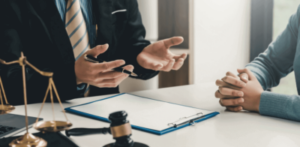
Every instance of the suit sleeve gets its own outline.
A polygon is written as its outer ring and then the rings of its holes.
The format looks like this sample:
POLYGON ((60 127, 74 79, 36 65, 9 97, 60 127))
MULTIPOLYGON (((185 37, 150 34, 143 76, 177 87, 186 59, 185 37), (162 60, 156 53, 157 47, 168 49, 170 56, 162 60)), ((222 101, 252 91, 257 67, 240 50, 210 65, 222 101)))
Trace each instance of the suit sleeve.
MULTIPOLYGON (((285 30, 278 37, 275 41, 271 43, 265 52, 261 54, 252 62, 245 67, 249 68, 252 71, 259 81, 265 90, 273 87, 278 85, 281 78, 284 77, 292 71, 293 71, 293 64, 295 56, 297 45, 298 35, 298 31, 300 16, 300 8, 299 6, 297 13, 291 16, 289 23, 285 30)), ((261 114, 276 117, 300 121, 300 96, 296 95, 285 95, 268 92, 263 92, 261 96, 259 110, 261 114)))
POLYGON ((146 69, 140 66, 137 61, 137 57, 140 52, 147 46, 150 45, 150 41, 145 40, 145 36, 146 32, 142 22, 142 19, 139 11, 138 6, 137 0, 127 0, 128 12, 128 18, 126 22, 124 32, 120 40, 120 42, 118 48, 123 48, 122 51, 118 52, 118 57, 125 60, 127 64, 131 64, 135 67, 134 72, 138 74, 137 78, 146 80, 151 78, 157 75, 159 72, 151 70, 146 69))

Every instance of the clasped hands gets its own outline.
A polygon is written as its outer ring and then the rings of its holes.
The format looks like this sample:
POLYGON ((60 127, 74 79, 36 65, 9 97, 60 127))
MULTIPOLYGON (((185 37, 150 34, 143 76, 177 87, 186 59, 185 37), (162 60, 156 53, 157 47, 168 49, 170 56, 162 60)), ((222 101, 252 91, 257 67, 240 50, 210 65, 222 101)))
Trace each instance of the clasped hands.
POLYGON ((221 105, 227 108, 227 110, 236 112, 244 110, 259 112, 260 97, 263 91, 262 87, 257 79, 249 69, 238 69, 238 71, 239 75, 237 76, 230 72, 227 72, 225 77, 220 80, 216 80, 216 84, 219 88, 215 93, 215 97, 220 99, 220 101, 219 101, 221 105))
MULTIPOLYGON (((77 84, 85 83, 101 88, 107 88, 116 87, 124 80, 129 76, 124 73, 113 71, 114 68, 122 66, 126 64, 124 60, 116 60, 108 62, 102 63, 93 63, 86 61, 82 55, 75 63, 75 72, 77 84)), ((170 46, 180 45, 183 41, 183 37, 172 37, 172 38, 161 40, 152 44, 151 44, 144 48, 142 52, 136 57, 138 64, 144 68, 157 71, 165 71, 167 72, 172 70, 176 70, 180 69, 184 62, 188 54, 176 55, 169 51, 170 46)), ((97 56, 104 53, 108 48, 108 43, 103 45, 99 45, 92 49, 87 51, 86 54, 93 56, 97 59, 97 56)), ((135 69, 132 65, 127 65, 123 67, 125 70, 132 71, 135 69)), ((128 56, 130 53, 128 51, 128 56)))

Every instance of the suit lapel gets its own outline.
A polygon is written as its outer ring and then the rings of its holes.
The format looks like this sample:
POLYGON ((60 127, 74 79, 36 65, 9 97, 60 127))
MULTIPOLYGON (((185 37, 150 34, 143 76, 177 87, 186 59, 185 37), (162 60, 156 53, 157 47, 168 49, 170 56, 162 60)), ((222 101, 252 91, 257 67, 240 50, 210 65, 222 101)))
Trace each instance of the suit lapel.
POLYGON ((104 44, 106 43, 111 44, 112 42, 112 22, 112 14, 111 16, 112 8, 112 0, 93 0, 93 7, 94 21, 95 22, 98 28, 97 35, 96 44, 104 44))
MULTIPOLYGON (((63 23, 60 16, 55 4, 55 0, 38 0, 39 4, 40 6, 44 6, 48 8, 41 10, 48 13, 42 13, 45 15, 41 16, 42 22, 44 21, 46 25, 49 29, 49 32, 47 32, 51 37, 54 43, 57 47, 57 50, 53 49, 59 54, 60 54, 62 59, 65 64, 69 64, 75 61, 73 52, 71 44, 63 23)), ((112 44, 112 36, 113 38, 112 29, 112 16, 111 14, 112 10, 112 6, 113 0, 92 0, 93 12, 93 22, 97 25, 98 29, 97 32, 96 45, 101 44, 106 44, 104 43, 112 44)), ((107 58, 109 53, 108 51, 104 56, 107 58)))
POLYGON ((54 42, 58 48, 57 53, 61 55, 62 61, 66 64, 71 64, 76 61, 75 60, 72 47, 68 36, 66 31, 65 28, 64 22, 63 22, 59 13, 56 7, 55 2, 54 0, 47 0, 48 7, 47 12, 49 20, 50 21, 49 24, 51 32, 51 35, 54 41, 54 42))
POLYGON ((60 57, 59 60, 56 58, 57 61, 62 62, 65 64, 71 64, 75 61, 71 44, 69 38, 65 29, 64 22, 63 22, 55 4, 55 0, 30 0, 33 7, 32 10, 32 14, 38 18, 46 32, 47 36, 51 42, 52 43, 53 43, 55 47, 53 49, 54 54, 57 54, 57 57, 60 57), (33 11, 36 10, 37 12, 33 11))

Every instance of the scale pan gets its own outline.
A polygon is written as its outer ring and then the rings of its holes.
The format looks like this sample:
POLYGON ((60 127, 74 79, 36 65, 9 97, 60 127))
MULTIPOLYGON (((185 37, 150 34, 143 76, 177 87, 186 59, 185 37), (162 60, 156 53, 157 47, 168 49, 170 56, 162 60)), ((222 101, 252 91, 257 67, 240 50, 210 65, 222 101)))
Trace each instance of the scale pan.
POLYGON ((70 128, 72 125, 72 123, 64 121, 41 121, 43 122, 38 122, 34 124, 34 128, 37 130, 38 130, 42 132, 58 132, 70 129, 70 128))
POLYGON ((15 107, 11 105, 0 105, 0 115, 9 113, 15 109, 15 107))
POLYGON ((35 136, 29 133, 26 133, 25 135, 18 138, 12 141, 9 145, 11 147, 45 147, 47 146, 47 142, 43 139, 35 136))
MULTIPOLYGON (((142 143, 134 142, 134 144, 131 144, 130 147, 149 147, 149 146, 142 143)), ((115 143, 110 143, 112 144, 108 144, 102 147, 115 147, 115 143)))

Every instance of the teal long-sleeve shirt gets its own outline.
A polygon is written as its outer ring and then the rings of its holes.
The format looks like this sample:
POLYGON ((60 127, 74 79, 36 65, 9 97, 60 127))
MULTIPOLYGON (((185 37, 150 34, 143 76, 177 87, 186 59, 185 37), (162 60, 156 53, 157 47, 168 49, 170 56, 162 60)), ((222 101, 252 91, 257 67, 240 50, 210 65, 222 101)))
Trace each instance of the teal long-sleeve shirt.
MULTIPOLYGON (((299 94, 300 90, 300 37, 298 37, 300 32, 299 30, 300 10, 300 5, 296 13, 297 14, 292 15, 286 28, 278 37, 278 38, 271 43, 264 53, 261 53, 253 62, 249 63, 246 67, 252 71, 257 78, 264 89, 264 90, 278 85, 282 77, 284 77, 293 71, 294 71, 296 79, 297 87, 298 94, 299 94)), ((299 95, 288 95, 278 94, 270 92, 264 91, 261 96, 259 110, 261 115, 265 115, 287 119, 298 121, 300 121, 300 97, 299 95)))

